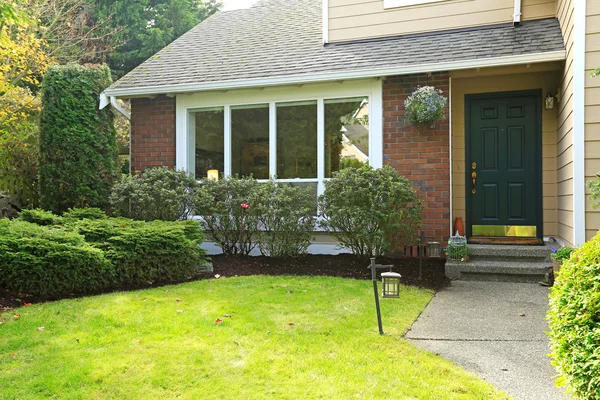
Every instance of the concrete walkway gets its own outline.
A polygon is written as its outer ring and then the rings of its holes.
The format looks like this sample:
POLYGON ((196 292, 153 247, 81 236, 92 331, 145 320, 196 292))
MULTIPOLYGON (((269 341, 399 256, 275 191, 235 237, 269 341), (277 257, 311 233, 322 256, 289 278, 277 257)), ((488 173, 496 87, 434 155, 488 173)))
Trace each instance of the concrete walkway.
POLYGON ((437 354, 476 374, 519 400, 539 400, 568 399, 563 388, 555 388, 554 383, 555 369, 550 365, 548 339, 545 333, 548 328, 544 318, 548 307, 548 289, 537 284, 463 281, 454 281, 450 287, 439 292, 420 316, 406 336, 412 344, 437 354))

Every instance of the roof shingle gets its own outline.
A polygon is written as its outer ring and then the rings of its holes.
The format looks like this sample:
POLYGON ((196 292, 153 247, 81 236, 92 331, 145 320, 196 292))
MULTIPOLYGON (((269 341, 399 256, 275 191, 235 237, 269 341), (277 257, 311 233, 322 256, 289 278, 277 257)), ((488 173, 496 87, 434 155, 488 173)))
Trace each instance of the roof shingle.
POLYGON ((564 43, 557 19, 548 19, 522 22, 521 26, 502 25, 364 41, 324 46, 322 42, 321 0, 261 0, 253 8, 220 12, 207 19, 142 64, 113 85, 111 89, 123 89, 236 81, 250 79, 312 75, 322 73, 336 73, 407 66, 559 51, 564 50, 564 43))

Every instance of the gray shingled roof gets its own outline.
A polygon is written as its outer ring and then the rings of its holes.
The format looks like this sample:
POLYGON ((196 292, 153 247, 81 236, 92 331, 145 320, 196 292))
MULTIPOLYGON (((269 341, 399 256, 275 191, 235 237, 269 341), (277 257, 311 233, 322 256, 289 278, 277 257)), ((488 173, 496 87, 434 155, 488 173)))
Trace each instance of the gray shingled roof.
POLYGON ((112 89, 123 89, 236 81, 261 78, 271 78, 345 72, 460 61, 549 52, 565 50, 559 25, 556 18, 525 22, 520 26, 505 25, 392 38, 323 46, 321 0, 261 0, 253 8, 219 12, 195 27, 113 85, 112 89))

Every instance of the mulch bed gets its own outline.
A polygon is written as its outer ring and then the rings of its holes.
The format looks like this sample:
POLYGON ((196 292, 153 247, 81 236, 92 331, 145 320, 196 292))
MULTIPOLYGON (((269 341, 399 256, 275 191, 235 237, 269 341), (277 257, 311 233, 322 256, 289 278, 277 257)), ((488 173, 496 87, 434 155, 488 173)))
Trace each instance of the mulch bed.
MULTIPOLYGON (((211 279, 217 274, 224 278, 235 276, 266 275, 276 276, 285 275, 312 276, 327 276, 371 280, 371 271, 367 268, 370 263, 369 259, 357 257, 349 253, 339 255, 313 255, 297 258, 245 257, 211 256, 215 273, 208 275, 200 275, 191 280, 211 279)), ((377 264, 394 265, 393 271, 402 274, 402 284, 438 290, 449 284, 449 280, 445 276, 444 265, 446 259, 432 258, 423 258, 422 280, 418 280, 419 258, 395 258, 377 257, 377 264)), ((10 309, 47 301, 59 300, 56 298, 45 298, 13 293, 0 290, 0 313, 10 309)), ((122 287, 115 291, 126 291, 157 287, 174 284, 171 282, 157 282, 152 285, 122 287)), ((75 298, 81 296, 69 296, 75 298)), ((100 293, 89 293, 93 295, 100 293)))

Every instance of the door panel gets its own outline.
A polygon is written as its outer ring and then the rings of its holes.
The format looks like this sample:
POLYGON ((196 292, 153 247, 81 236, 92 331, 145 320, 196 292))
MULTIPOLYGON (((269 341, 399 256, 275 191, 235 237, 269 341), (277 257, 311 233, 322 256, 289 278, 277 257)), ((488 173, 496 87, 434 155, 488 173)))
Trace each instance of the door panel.
POLYGON ((468 96, 466 101, 467 123, 467 231, 468 235, 480 232, 504 232, 500 236, 520 235, 519 232, 525 232, 529 235, 541 236, 541 93, 518 92, 504 94, 468 96))

